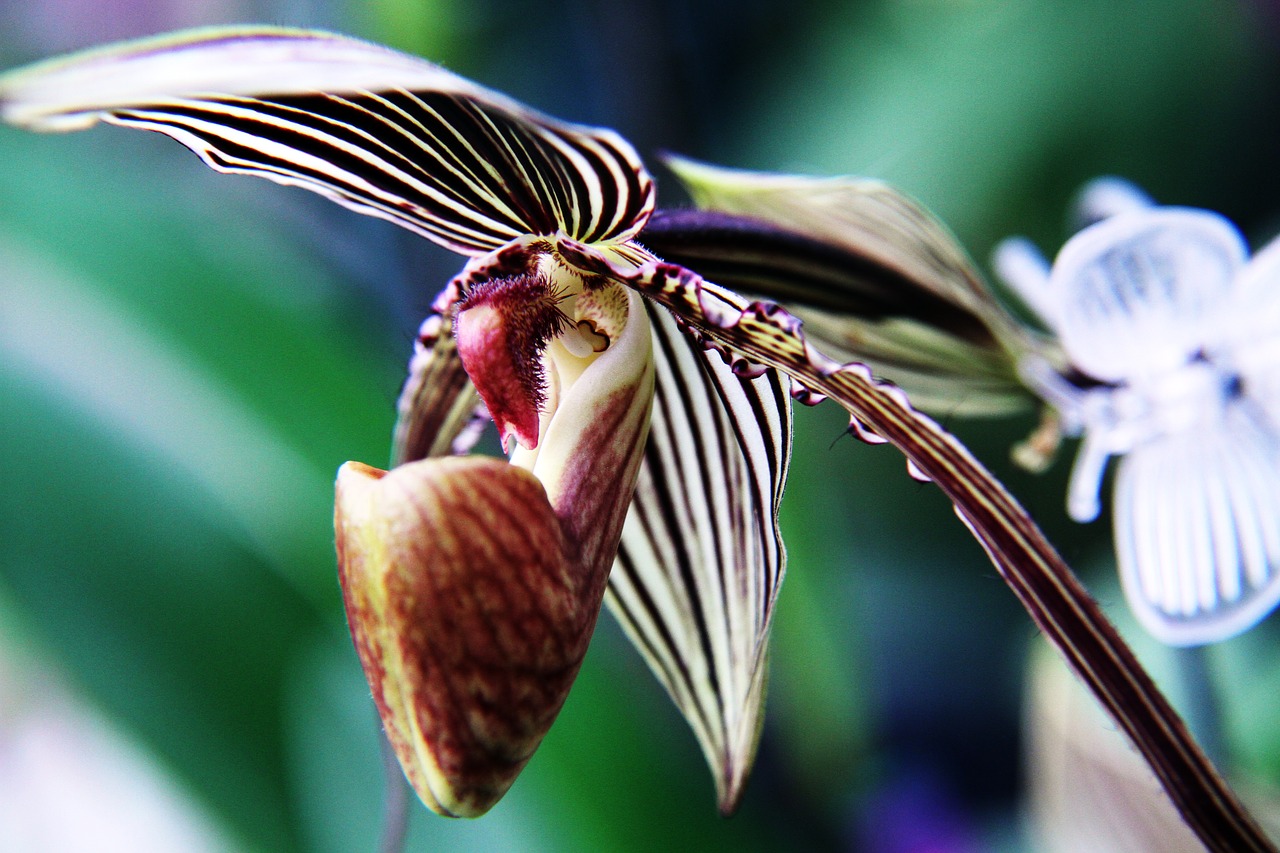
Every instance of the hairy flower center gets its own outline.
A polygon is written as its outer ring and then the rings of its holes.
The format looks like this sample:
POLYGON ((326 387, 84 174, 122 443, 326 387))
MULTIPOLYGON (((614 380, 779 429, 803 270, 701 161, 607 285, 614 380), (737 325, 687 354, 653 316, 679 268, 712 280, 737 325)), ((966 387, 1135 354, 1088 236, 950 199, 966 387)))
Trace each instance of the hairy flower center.
POLYGON ((498 428, 505 449, 511 452, 513 439, 526 449, 536 449, 547 422, 562 396, 609 347, 625 327, 627 316, 625 291, 615 283, 579 272, 550 254, 537 256, 526 273, 476 283, 460 302, 454 330, 463 364, 498 428))

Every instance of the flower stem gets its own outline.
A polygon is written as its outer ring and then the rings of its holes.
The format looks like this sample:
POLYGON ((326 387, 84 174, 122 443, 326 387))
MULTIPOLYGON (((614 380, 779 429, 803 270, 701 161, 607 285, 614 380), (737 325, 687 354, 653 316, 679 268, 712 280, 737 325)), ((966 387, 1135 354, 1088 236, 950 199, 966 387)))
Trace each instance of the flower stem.
POLYGON ((410 810, 409 786, 399 762, 385 734, 380 721, 378 722, 385 781, 385 786, 382 821, 382 830, 378 847, 379 853, 402 853, 405 848, 410 810))

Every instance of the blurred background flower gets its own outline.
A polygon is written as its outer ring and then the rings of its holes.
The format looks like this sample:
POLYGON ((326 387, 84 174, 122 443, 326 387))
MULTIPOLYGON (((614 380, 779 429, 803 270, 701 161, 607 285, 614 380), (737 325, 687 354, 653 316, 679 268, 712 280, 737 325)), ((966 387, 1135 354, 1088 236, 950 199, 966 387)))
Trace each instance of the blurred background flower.
MULTIPOLYGON (((343 624, 332 547, 330 478, 345 459, 385 459, 403 367, 428 301, 455 269, 452 256, 390 225, 263 182, 214 176, 172 142, 113 129, 53 138, 0 129, 0 462, 10 484, 0 497, 0 590, 9 635, 153 760, 228 845, 248 851, 347 851, 373 848, 383 790, 374 710, 343 624)), ((1123 174, 1164 203, 1216 208, 1238 223, 1256 246, 1276 233, 1280 186, 1273 149, 1280 125, 1280 21, 1270 3, 1203 1, 1057 4, 1042 0, 823 0, 783 15, 762 0, 640 3, 635 0, 257 0, 117 2, 0 0, 0 68, 104 41, 197 24, 255 21, 336 29, 422 55, 560 117, 615 127, 649 157, 661 148, 736 167, 885 177, 935 209, 983 264, 997 238, 1020 232, 1050 250, 1068 234, 1062 212, 1078 186, 1097 174, 1123 174)), ((776 619, 771 694, 760 762, 737 817, 723 821, 693 736, 608 616, 557 725, 510 796, 481 822, 449 822, 414 808, 409 850, 723 850, 1012 851, 1037 848, 1057 817, 1029 829, 1027 789, 1041 790, 1054 767, 1024 760, 1024 685, 1035 629, 935 488, 910 481, 896 452, 849 440, 837 408, 800 412, 795 469, 783 510, 791 567, 776 619)), ((1041 477, 1008 464, 1009 448, 1034 426, 1031 413, 1021 420, 949 423, 1026 503, 1195 722, 1201 708, 1170 652, 1146 640, 1128 619, 1116 584, 1107 523, 1074 526, 1061 507, 1069 453, 1041 477)), ((1272 620, 1204 656, 1226 729, 1215 749, 1248 795, 1265 804, 1280 781, 1280 622, 1272 620)), ((0 705, 1 744, 18 717, 0 705)), ((675 181, 663 181, 660 199, 676 203, 675 181)))

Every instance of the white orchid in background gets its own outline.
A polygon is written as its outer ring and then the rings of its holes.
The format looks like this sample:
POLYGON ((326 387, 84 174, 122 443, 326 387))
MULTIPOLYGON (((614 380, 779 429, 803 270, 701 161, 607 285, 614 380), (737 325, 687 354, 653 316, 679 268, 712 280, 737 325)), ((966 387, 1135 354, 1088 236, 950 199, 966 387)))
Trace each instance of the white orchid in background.
MULTIPOLYGON (((972 356, 991 378, 956 395, 988 394, 983 406, 1003 407, 1020 344, 944 228, 913 204, 882 185, 835 181, 826 197, 801 178, 775 196, 744 176, 739 190, 759 207, 756 213, 653 216, 654 185, 633 149, 613 132, 563 124, 418 59, 351 39, 315 32, 252 28, 195 32, 132 43, 38 65, 0 77, 0 117, 36 130, 77 130, 101 121, 169 134, 219 171, 256 175, 313 190, 360 212, 388 219, 469 258, 423 324, 400 405, 391 472, 349 462, 338 474, 336 521, 340 574, 353 639, 396 754, 423 801, 443 814, 478 816, 503 795, 550 726, 579 667, 608 583, 611 607, 690 722, 715 774, 722 810, 734 808, 760 735, 769 626, 785 562, 775 516, 790 452, 790 395, 811 404, 829 396, 847 409, 858 435, 898 446, 916 475, 940 485, 1024 605, 1141 750, 1183 813, 1215 850, 1269 849, 1257 828, 1181 727, 1176 715, 1025 513, 958 442, 859 364, 841 364, 806 341, 799 319, 775 303, 748 299, 702 276, 714 274, 752 294, 818 308, 811 322, 836 347, 875 330, 884 364, 904 363, 923 378, 972 356), (478 411, 495 422, 511 460, 466 456, 478 411), (661 260, 636 240, 658 244, 689 261, 683 266, 661 260)), ((932 392, 946 395, 946 382, 927 381, 932 392)))
POLYGON ((1087 188, 1081 197, 1082 219, 1089 224, 1066 243, 1051 267, 1025 239, 1009 240, 997 249, 996 269, 1059 338, 1073 370, 1064 373, 1033 357, 1023 364, 1028 384, 1060 413, 1065 432, 1084 435, 1069 485, 1068 510, 1076 521, 1091 521, 1099 514, 1099 491, 1107 458, 1123 455, 1114 486, 1114 533, 1123 589, 1139 621, 1156 637, 1175 646, 1222 641, 1250 627, 1276 607, 1280 585, 1280 244, 1273 243, 1251 259, 1239 231, 1223 217, 1205 210, 1155 206, 1133 186, 1105 178, 1087 188))

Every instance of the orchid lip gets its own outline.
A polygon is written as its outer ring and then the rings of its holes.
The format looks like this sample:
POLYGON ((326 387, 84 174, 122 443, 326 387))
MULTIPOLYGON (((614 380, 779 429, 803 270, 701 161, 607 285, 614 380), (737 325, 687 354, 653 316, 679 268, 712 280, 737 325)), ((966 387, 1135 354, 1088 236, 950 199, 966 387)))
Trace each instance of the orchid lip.
MULTIPOLYGON (((536 449, 518 445, 511 463, 483 457, 428 458, 402 465, 386 474, 352 462, 340 472, 335 520, 344 599, 352 635, 393 748, 424 803, 445 815, 479 816, 505 793, 555 718, 580 665, 601 603, 648 436, 654 373, 648 323, 639 295, 630 292, 620 304, 629 313, 613 344, 581 365, 554 339, 536 357, 559 377, 566 359, 579 377, 552 379, 550 406, 536 449)), ((481 384, 511 381, 510 352, 498 332, 519 327, 548 291, 526 284, 496 284, 489 298, 472 300, 460 313, 459 352, 466 352, 481 384), (486 344, 497 350, 496 363, 486 359, 486 344)))

